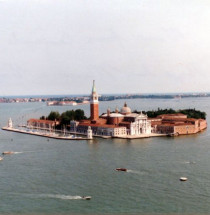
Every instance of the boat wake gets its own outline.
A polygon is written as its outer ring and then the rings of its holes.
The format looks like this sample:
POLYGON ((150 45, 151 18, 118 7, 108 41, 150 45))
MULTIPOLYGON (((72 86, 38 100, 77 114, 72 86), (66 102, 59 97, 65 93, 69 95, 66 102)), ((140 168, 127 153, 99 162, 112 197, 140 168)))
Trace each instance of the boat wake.
POLYGON ((42 152, 44 151, 42 150, 43 151, 39 150, 41 151, 26 151, 18 152, 14 152, 14 154, 28 153, 42 152))
POLYGON ((84 199, 80 196, 73 196, 67 195, 53 194, 40 194, 39 197, 49 198, 53 198, 65 200, 77 200, 84 199))
POLYGON ((51 199, 71 200, 90 200, 91 198, 91 196, 81 196, 77 195, 73 196, 69 195, 57 194, 33 194, 19 193, 15 193, 11 192, 10 194, 15 195, 21 196, 20 195, 30 198, 37 199, 43 198, 44 199, 52 198, 51 199))
POLYGON ((196 164, 196 162, 192 161, 186 161, 183 163, 188 164, 196 164))
POLYGON ((147 172, 141 171, 129 170, 128 168, 127 172, 130 173, 142 175, 145 175, 146 173, 147 172))
POLYGON ((19 154, 26 153, 30 153, 43 152, 43 150, 41 151, 42 150, 38 151, 26 151, 14 152, 10 153, 13 154, 19 154))

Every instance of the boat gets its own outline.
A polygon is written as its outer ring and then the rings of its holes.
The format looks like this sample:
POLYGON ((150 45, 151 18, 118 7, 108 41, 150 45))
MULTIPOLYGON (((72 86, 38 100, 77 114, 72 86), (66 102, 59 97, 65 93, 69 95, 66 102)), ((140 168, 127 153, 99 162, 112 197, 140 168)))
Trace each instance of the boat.
POLYGON ((185 177, 180 177, 180 181, 187 181, 189 179, 185 177))
POLYGON ((0 161, 3 160, 2 156, 1 158, 0 156, 0 161))
POLYGON ((82 199, 87 200, 91 200, 92 197, 90 196, 83 196, 82 199))
POLYGON ((119 171, 125 171, 126 173, 127 169, 125 168, 117 168, 114 170, 119 171))
POLYGON ((179 133, 177 132, 175 133, 170 133, 166 135, 169 137, 174 137, 179 136, 179 133))
POLYGON ((3 155, 7 155, 14 154, 14 152, 10 151, 6 151, 1 154, 3 155))

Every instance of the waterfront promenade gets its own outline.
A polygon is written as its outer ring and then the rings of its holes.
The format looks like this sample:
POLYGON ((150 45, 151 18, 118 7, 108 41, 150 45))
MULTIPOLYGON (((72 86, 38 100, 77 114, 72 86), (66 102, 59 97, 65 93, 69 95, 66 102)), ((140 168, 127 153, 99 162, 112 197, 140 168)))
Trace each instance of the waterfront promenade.
POLYGON ((66 136, 59 136, 58 134, 54 133, 44 133, 37 131, 27 131, 15 128, 3 127, 2 130, 6 130, 7 131, 20 133, 25 134, 38 136, 50 138, 62 140, 91 140, 91 138, 80 137, 76 137, 72 135, 66 136))
POLYGON ((126 139, 141 139, 145 138, 158 137, 169 136, 166 134, 152 133, 151 134, 147 134, 133 135, 119 136, 115 137, 117 138, 126 139))
MULTIPOLYGON (((59 135, 58 133, 62 133, 62 131, 58 130, 56 134, 55 131, 53 134, 51 131, 47 129, 42 129, 34 131, 35 130, 24 130, 16 128, 4 127, 2 127, 2 130, 6 130, 7 131, 20 133, 25 134, 38 136, 56 139, 63 140, 91 140, 91 138, 83 137, 79 137, 82 136, 87 136, 87 134, 76 132, 67 132, 65 133, 70 135, 59 135), (45 133, 39 131, 42 130, 49 131, 49 132, 50 133, 45 133), (76 135, 81 135, 79 136, 74 136, 76 135)), ((107 139, 113 138, 124 139, 139 139, 155 137, 160 137, 167 136, 167 134, 164 134, 153 133, 149 134, 133 135, 119 136, 115 136, 113 137, 111 136, 95 135, 93 133, 93 137, 107 139)), ((26 127, 24 126, 23 126, 21 127, 26 127)), ((36 129, 35 127, 34 129, 36 129)))

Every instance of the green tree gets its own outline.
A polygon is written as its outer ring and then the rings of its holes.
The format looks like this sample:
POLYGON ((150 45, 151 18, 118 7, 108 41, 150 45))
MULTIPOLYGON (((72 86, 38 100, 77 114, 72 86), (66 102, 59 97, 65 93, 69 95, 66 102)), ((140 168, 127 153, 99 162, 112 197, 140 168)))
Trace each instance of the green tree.
POLYGON ((70 110, 62 113, 60 118, 61 122, 61 126, 64 125, 69 125, 71 120, 76 120, 78 121, 83 119, 87 119, 85 115, 83 110, 79 109, 75 110, 74 112, 74 110, 70 110))
POLYGON ((41 120, 45 120, 47 118, 45 116, 41 116, 40 118, 41 120))
POLYGON ((200 110, 190 109, 185 109, 174 111, 176 110, 170 109, 161 109, 159 107, 157 111, 151 110, 153 111, 147 111, 146 114, 147 114, 149 118, 154 118, 160 115, 165 114, 170 114, 181 113, 187 115, 188 118, 193 118, 197 119, 201 118, 202 119, 206 119, 206 113, 204 112, 198 111, 200 110))
POLYGON ((54 120, 52 121, 56 120, 60 120, 60 115, 58 111, 54 112, 56 111, 51 111, 47 118, 49 120, 54 120))
POLYGON ((79 109, 78 108, 75 112, 75 116, 74 114, 75 120, 81 120, 86 119, 85 115, 83 110, 79 109))

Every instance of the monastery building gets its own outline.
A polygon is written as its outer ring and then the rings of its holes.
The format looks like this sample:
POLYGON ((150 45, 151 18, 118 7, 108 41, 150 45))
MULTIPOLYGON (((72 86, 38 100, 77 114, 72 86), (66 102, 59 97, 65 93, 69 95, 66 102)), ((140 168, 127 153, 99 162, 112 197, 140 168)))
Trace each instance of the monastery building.
POLYGON ((141 114, 132 113, 130 109, 125 102, 124 107, 120 111, 116 108, 115 112, 111 112, 109 108, 106 113, 99 117, 99 107, 98 94, 95 85, 95 80, 93 83, 92 92, 90 98, 90 120, 83 120, 79 122, 71 121, 70 126, 70 130, 73 132, 77 132, 81 133, 86 134, 89 126, 90 126, 93 132, 93 135, 108 136, 117 137, 121 137, 129 135, 133 136, 145 134, 151 134, 151 122, 148 118, 147 115, 141 114))

